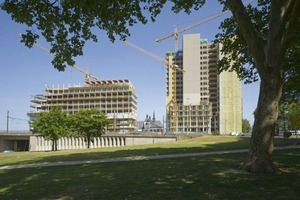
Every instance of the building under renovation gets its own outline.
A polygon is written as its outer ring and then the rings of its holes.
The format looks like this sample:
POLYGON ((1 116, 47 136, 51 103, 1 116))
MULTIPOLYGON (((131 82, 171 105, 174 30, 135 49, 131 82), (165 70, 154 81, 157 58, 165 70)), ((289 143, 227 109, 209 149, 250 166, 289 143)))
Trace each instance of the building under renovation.
POLYGON ((33 96, 32 101, 32 110, 28 114, 31 120, 36 119, 39 115, 40 112, 46 112, 57 106, 61 107, 62 111, 73 114, 81 110, 90 109, 96 109, 101 111, 107 115, 111 122, 107 129, 107 131, 122 133, 126 133, 137 129, 136 121, 137 115, 137 97, 135 89, 131 82, 126 79, 124 80, 104 80, 86 81, 83 86, 77 85, 65 87, 50 87, 46 86, 45 90, 45 94, 37 95, 33 96))
POLYGON ((184 35, 182 49, 176 52, 169 52, 165 54, 169 65, 167 72, 167 90, 166 101, 167 131, 176 132, 187 132, 210 133, 215 131, 224 134, 231 132, 242 132, 242 85, 235 72, 223 72, 218 75, 217 66, 217 62, 222 56, 220 52, 221 45, 212 46, 207 39, 200 39, 200 34, 191 34, 189 35, 184 35))

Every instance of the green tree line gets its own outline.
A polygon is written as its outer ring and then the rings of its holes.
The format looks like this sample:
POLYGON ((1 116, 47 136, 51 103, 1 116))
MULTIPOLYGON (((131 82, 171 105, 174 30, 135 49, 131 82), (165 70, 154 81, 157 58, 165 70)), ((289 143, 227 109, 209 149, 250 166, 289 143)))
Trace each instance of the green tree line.
POLYGON ((48 112, 41 113, 39 119, 32 121, 30 125, 33 133, 39 134, 43 136, 47 140, 52 140, 52 151, 57 151, 57 141, 62 137, 84 137, 89 149, 92 141, 94 137, 100 137, 105 131, 105 129, 109 123, 109 121, 104 113, 100 111, 95 109, 87 110, 82 110, 72 115, 68 115, 59 108, 55 107, 48 112))

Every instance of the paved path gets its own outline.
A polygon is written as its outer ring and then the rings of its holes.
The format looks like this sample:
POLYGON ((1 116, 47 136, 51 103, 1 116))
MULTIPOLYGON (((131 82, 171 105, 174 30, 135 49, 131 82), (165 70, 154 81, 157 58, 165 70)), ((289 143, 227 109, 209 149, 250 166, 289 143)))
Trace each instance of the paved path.
MULTIPOLYGON (((10 169, 31 168, 44 167, 61 166, 74 165, 85 164, 106 163, 118 162, 133 161, 148 160, 152 160, 170 158, 195 157, 209 155, 217 155, 233 153, 243 153, 248 151, 248 149, 239 149, 237 150, 226 150, 220 151, 202 152, 194 153, 172 154, 161 155, 145 156, 124 157, 114 158, 106 158, 94 160, 69 161, 55 162, 48 163, 50 162, 39 163, 26 164, 12 165, 2 166, 1 165, 0 170, 10 169)), ((300 148, 300 145, 296 145, 294 146, 275 147, 275 150, 292 149, 296 149, 300 148)))

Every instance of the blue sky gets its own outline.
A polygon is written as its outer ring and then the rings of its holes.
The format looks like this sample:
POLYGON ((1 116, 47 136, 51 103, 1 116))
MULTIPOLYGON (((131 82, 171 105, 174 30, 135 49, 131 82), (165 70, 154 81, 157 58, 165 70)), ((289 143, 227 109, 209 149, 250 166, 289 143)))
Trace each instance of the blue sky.
MULTIPOLYGON (((0 130, 7 130, 7 113, 9 110, 9 130, 28 130, 27 113, 30 109, 30 103, 31 95, 44 93, 45 85, 57 87, 84 83, 84 75, 78 71, 69 67, 63 72, 58 72, 51 64, 52 56, 37 48, 29 49, 19 42, 18 34, 25 32, 26 27, 12 21, 9 15, 0 10, 0 22, 1 26, 0 33, 0 60, 1 64, 0 81, 0 130)), ((166 77, 165 72, 165 67, 162 63, 123 44, 117 39, 115 43, 111 43, 104 32, 97 30, 98 39, 98 43, 88 42, 85 48, 83 57, 76 58, 76 65, 84 69, 88 66, 91 74, 103 80, 112 79, 129 79, 134 85, 136 89, 138 97, 138 120, 143 120, 147 114, 151 114, 155 111, 157 119, 162 120, 165 113, 165 94, 166 90, 165 83, 166 77)), ((194 11, 189 15, 184 13, 174 14, 166 7, 154 23, 150 22, 146 25, 138 24, 130 28, 131 35, 127 40, 164 58, 165 52, 174 51, 174 42, 173 38, 168 39, 159 44, 155 42, 156 39, 172 33, 175 24, 181 29, 191 25, 221 11, 221 7, 216 0, 211 0, 199 11, 194 11)), ((243 85, 243 116, 253 124, 253 112, 256 106, 258 97, 259 83, 255 83, 250 85, 243 85)), ((201 38, 206 38, 211 41, 218 32, 219 25, 223 18, 221 17, 185 32, 184 34, 200 33, 201 38)), ((50 46, 41 39, 38 43, 47 48, 50 46)), ((179 48, 181 48, 182 34, 179 37, 179 48)))

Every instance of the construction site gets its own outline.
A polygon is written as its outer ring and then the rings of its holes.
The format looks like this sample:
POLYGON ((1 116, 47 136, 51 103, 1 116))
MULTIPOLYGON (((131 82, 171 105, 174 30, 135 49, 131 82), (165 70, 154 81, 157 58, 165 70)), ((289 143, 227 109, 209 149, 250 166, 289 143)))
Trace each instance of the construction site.
POLYGON ((44 95, 34 95, 31 101, 33 110, 28 113, 31 120, 37 117, 40 112, 50 111, 54 107, 60 107, 63 112, 67 112, 69 114, 74 114, 81 110, 92 109, 100 110, 107 115, 107 116, 111 121, 110 125, 107 127, 107 131, 121 132, 125 133, 136 130, 137 104, 137 98, 134 86, 129 82, 131 81, 124 79, 126 80, 88 81, 82 86, 80 85, 76 85, 69 87, 50 87, 46 86, 44 95))
MULTIPOLYGON (((235 72, 223 72, 219 74, 217 68, 217 61, 222 58, 221 51, 222 45, 211 45, 206 38, 200 38, 200 34, 191 34, 183 35, 182 42, 182 49, 178 49, 178 35, 186 31, 228 13, 224 11, 201 21, 189 27, 179 30, 175 27, 173 33, 156 41, 161 42, 169 38, 174 38, 174 51, 166 52, 165 59, 136 45, 124 40, 124 44, 161 62, 166 65, 166 91, 165 114, 166 118, 163 122, 163 133, 201 133, 210 134, 214 132, 225 134, 242 131, 242 84, 235 72)), ((76 85, 65 87, 50 87, 46 86, 44 94, 36 95, 32 96, 32 109, 28 114, 31 121, 38 117, 40 112, 46 112, 56 106, 60 106, 65 113, 73 114, 83 109, 97 109, 106 114, 111 123, 107 128, 107 132, 120 133, 129 133, 137 131, 137 108, 138 98, 133 84, 128 79, 112 80, 100 80, 87 71, 75 66, 71 66, 84 74, 86 78, 83 85, 76 85)), ((35 46, 49 53, 50 51, 36 43, 35 46)))
POLYGON ((183 35, 183 48, 174 52, 169 52, 165 54, 169 62, 173 62, 177 68, 168 68, 167 73, 167 93, 166 97, 167 115, 167 127, 168 131, 179 133, 182 132, 189 132, 205 133, 209 134, 213 132, 217 132, 224 134, 234 131, 241 132, 242 128, 242 84, 235 72, 223 72, 219 74, 217 70, 217 62, 221 57, 221 45, 213 45, 209 44, 207 39, 201 39, 199 34, 191 34, 187 35, 183 35))

